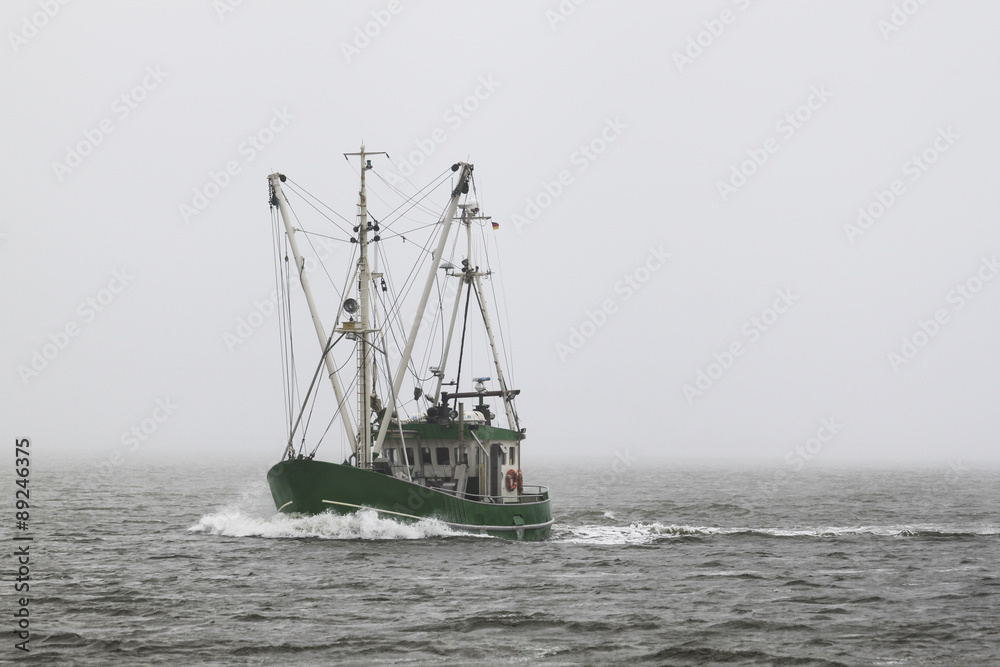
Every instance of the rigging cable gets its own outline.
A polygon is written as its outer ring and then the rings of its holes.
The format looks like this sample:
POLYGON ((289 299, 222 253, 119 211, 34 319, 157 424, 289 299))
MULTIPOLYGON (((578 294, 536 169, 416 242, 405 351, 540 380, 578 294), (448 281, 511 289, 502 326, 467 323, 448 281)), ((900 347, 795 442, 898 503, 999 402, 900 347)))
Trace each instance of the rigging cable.
MULTIPOLYGON (((310 412, 303 427, 302 442, 300 449, 300 453, 304 453, 305 442, 306 434, 309 428, 319 392, 318 388, 314 395, 313 402, 310 412)), ((350 395, 350 391, 346 391, 333 416, 331 420, 331 424, 341 412, 342 407, 347 401, 350 395)), ((329 429, 329 425, 318 440, 312 452, 313 456, 322 443, 329 429)), ((352 361, 352 356, 348 355, 347 359, 333 372, 338 373, 352 361)), ((328 349, 327 354, 332 354, 332 347, 338 342, 336 340, 328 349)), ((326 354, 320 356, 320 363, 323 365, 326 354)), ((356 374, 349 387, 351 388, 358 376, 356 374)), ((342 339, 344 334, 340 334, 342 339)))
POLYGON ((379 174, 375 172, 376 176, 384 183, 400 195, 407 198, 402 204, 391 211, 384 218, 383 229, 387 230, 400 220, 405 219, 403 216, 415 207, 420 206, 420 210, 428 214, 437 216, 437 223, 442 219, 436 210, 421 203, 427 198, 435 191, 449 180, 451 170, 449 168, 436 177, 417 193, 418 194, 425 189, 429 190, 419 198, 414 200, 413 196, 408 197, 389 183, 379 174), (389 219, 407 203, 411 203, 409 207, 397 215, 395 219, 389 219))
MULTIPOLYGON (((405 205, 409 201, 414 200, 412 208, 418 206, 426 213, 433 215, 435 214, 434 210, 427 207, 421 203, 428 195, 432 191, 436 189, 445 181, 449 178, 451 170, 450 166, 436 176, 430 179, 423 187, 419 188, 404 176, 408 183, 417 191, 412 195, 408 195, 385 179, 377 170, 373 169, 372 173, 389 188, 404 200, 402 204, 388 214, 387 218, 405 205), (426 189, 430 191, 414 201, 415 197, 426 189), (441 182, 435 183, 440 179, 441 182)), ((395 163, 389 158, 390 163, 395 167, 395 163)))
MULTIPOLYGON (((502 316, 497 301, 495 284, 491 279, 490 286, 495 310, 499 322, 507 324, 507 333, 505 337, 505 328, 502 324, 498 327, 504 364, 510 385, 515 385, 513 371, 513 340, 510 353, 507 351, 506 338, 511 337, 510 326, 510 311, 507 305, 503 271, 498 271, 500 278, 502 296, 505 307, 502 316)), ((480 226, 480 232, 483 239, 483 247, 487 268, 490 275, 493 273, 490 258, 485 220, 480 226)), ((473 192, 482 209, 482 201, 478 192, 477 184, 474 173, 471 180, 473 192)), ((498 266, 501 262, 499 244, 494 234, 492 238, 496 251, 498 266)))
MULTIPOLYGON (((341 413, 348 400, 349 391, 345 391, 343 399, 338 405, 336 410, 332 416, 326 428, 319 438, 315 446, 308 456, 310 458, 314 457, 333 424, 341 413)), ((347 388, 348 390, 352 389, 360 376, 357 371, 354 377, 349 384, 347 388)), ((349 356, 348 362, 351 360, 349 356)), ((347 362, 344 363, 345 367, 347 362)))
MULTIPOLYGON (((350 260, 347 264, 348 269, 347 274, 347 278, 346 283, 342 289, 338 289, 337 285, 328 271, 325 264, 322 262, 318 262, 323 269, 325 275, 333 288, 339 295, 339 301, 343 301, 347 294, 351 284, 354 280, 358 269, 356 260, 355 258, 358 251, 354 249, 350 260)), ((318 254, 310 238, 309 239, 310 232, 307 232, 299 227, 295 230, 306 234, 306 239, 315 254, 318 256, 318 254)), ((293 216, 297 224, 301 225, 301 223, 291 204, 286 197, 286 201, 293 216)), ((343 392, 345 402, 347 397, 350 393, 350 386, 347 390, 343 392)), ((317 447, 319 446, 329 429, 328 427, 324 432, 324 434, 321 438, 319 443, 317 443, 317 447)), ((303 438, 302 447, 304 447, 304 443, 305 433, 303 433, 303 438)), ((337 414, 341 414, 341 410, 342 409, 338 408, 337 414)), ((311 410, 309 419, 311 420, 312 412, 311 410)), ((327 206, 332 212, 333 209, 327 206)), ((363 418, 360 414, 359 419, 363 418)), ((314 407, 315 405, 315 397, 314 399, 314 407)), ((304 452, 304 448, 300 451, 304 452)), ((341 369, 344 367, 342 364, 341 369)), ((336 371, 339 372, 340 368, 336 371)), ((303 265, 303 271, 305 268, 303 265)), ((323 216, 328 218, 328 216, 323 216)), ((307 200, 303 200, 308 202, 307 200)), ((338 216, 341 214, 337 214, 338 216)), ((339 309, 338 312, 339 315, 339 309)), ((307 423, 308 426, 308 420, 307 423)))
MULTIPOLYGON (((508 353, 506 339, 510 334, 508 330, 505 336, 505 327, 501 325, 498 329, 503 353, 503 360, 508 379, 513 385, 514 381, 512 370, 512 354, 508 353)), ((496 292, 496 285, 491 278, 490 288, 493 299, 494 309, 500 322, 507 323, 506 329, 509 329, 509 319, 510 313, 506 301, 506 290, 502 290, 505 308, 502 314, 499 308, 496 292)), ((493 276, 493 272, 490 260, 488 242, 486 238, 486 228, 485 223, 481 229, 483 237, 483 246, 489 275, 493 276)), ((494 243, 499 261, 499 245, 494 238, 494 243)), ((499 272, 501 284, 503 281, 503 271, 499 272)))
MULTIPOLYGON (((270 210, 272 223, 271 236, 273 252, 273 265, 276 290, 276 295, 282 291, 282 270, 280 256, 280 236, 278 229, 276 211, 272 206, 270 210)), ((291 431, 291 414, 290 403, 288 399, 288 390, 286 374, 286 364, 284 338, 281 331, 280 302, 276 306, 279 311, 279 351, 281 356, 283 401, 283 407, 289 435, 291 431)))
MULTIPOLYGON (((394 223, 399 220, 405 219, 410 220, 407 214, 411 211, 417 212, 432 216, 436 214, 435 210, 422 202, 437 188, 434 181, 440 178, 444 182, 447 173, 442 173, 430 181, 422 189, 431 188, 421 198, 414 199, 419 192, 409 196, 393 186, 374 170, 376 177, 396 194, 404 200, 386 215, 386 219, 394 223), (399 212, 406 204, 411 204, 406 210, 399 212)), ((387 207, 391 205, 379 194, 377 189, 371 189, 372 194, 387 207)))
MULTIPOLYGON (((336 341, 333 341, 333 337, 336 332, 331 332, 324 349, 307 391, 305 399, 294 426, 292 435, 294 438, 294 430, 297 430, 298 426, 301 422, 304 411, 305 413, 306 406, 316 384, 319 374, 325 363, 325 358, 332 348, 336 341)), ((300 455, 304 452, 305 430, 307 426, 303 428, 302 445, 300 448, 300 455)), ((315 396, 318 396, 318 391, 315 392, 313 405, 315 405, 315 396)), ((345 335, 341 333, 341 337, 336 340, 339 341, 345 335)), ((291 438, 289 444, 289 449, 291 449, 291 438)))
POLYGON ((339 223, 328 216, 321 211, 313 204, 303 197, 304 201, 315 209, 322 216, 331 222, 349 237, 351 224, 349 220, 331 207, 326 204, 320 199, 311 193, 302 186, 291 179, 286 177, 286 182, 292 185, 291 189, 298 194, 297 190, 300 190, 318 202, 324 207, 346 222, 348 226, 348 230, 341 227, 339 223))
MULTIPOLYGON (((291 302, 291 298, 286 298, 285 304, 287 327, 286 326, 288 344, 289 374, 288 379, 289 383, 290 403, 290 408, 294 409, 294 404, 298 402, 297 397, 299 395, 297 377, 297 369, 295 361, 293 328, 292 325, 291 302)), ((285 259, 286 270, 285 273, 285 292, 288 297, 291 293, 290 282, 291 271, 287 270, 288 264, 288 251, 286 246, 285 259)))
MULTIPOLYGON (((404 325, 402 321, 401 308, 402 303, 415 283, 417 269, 420 264, 420 258, 418 257, 404 281, 403 286, 404 290, 402 294, 397 294, 395 290, 388 263, 383 270, 391 300, 392 308, 385 308, 386 316, 387 321, 390 317, 399 324, 401 334, 405 337, 404 330, 404 325)), ((424 249, 426 252, 426 246, 434 239, 433 234, 424 245, 424 249)), ((397 348, 401 349, 397 344, 397 348)))
MULTIPOLYGON (((515 425, 519 425, 519 421, 513 401, 510 397, 505 394, 503 396, 503 401, 510 406, 512 415, 514 416, 515 425)), ((477 297, 477 301, 479 305, 481 314, 483 315, 484 323, 486 318, 486 312, 485 307, 480 297, 478 289, 476 291, 477 297)), ((501 384, 501 390, 505 392, 508 390, 508 386, 505 382, 501 384)))
MULTIPOLYGON (((455 389, 457 393, 459 391, 461 370, 464 352, 464 348, 466 329, 468 321, 468 313, 470 298, 470 293, 472 289, 472 282, 470 281, 468 285, 466 297, 466 303, 463 318, 463 326, 459 354, 458 368, 456 374, 455 389)), ((457 408, 457 398, 456 401, 456 410, 457 408)), ((471 265, 467 268, 471 269, 471 265)))
MULTIPOLYGON (((314 254, 318 256, 314 245, 313 245, 308 233, 304 232, 301 228, 301 223, 288 198, 286 196, 286 202, 290 211, 296 222, 300 226, 296 228, 296 230, 304 233, 306 240, 314 254)), ((336 288, 336 285, 326 268, 325 264, 317 260, 317 263, 322 267, 324 272, 331 284, 336 288)), ((305 266, 303 265, 302 269, 304 270, 305 266)), ((302 262, 306 262, 304 258, 302 262)))

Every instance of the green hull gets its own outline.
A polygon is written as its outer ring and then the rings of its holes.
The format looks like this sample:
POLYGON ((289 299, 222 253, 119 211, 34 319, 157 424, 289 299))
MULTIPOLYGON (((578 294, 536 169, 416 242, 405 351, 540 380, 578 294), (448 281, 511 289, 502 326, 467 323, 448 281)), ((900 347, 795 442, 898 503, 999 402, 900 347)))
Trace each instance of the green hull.
POLYGON ((541 487, 537 494, 520 496, 520 502, 506 503, 480 502, 369 470, 345 465, 306 459, 292 459, 279 462, 268 471, 267 478, 276 507, 283 513, 318 514, 330 510, 343 514, 352 513, 361 508, 371 508, 384 517, 405 521, 433 518, 465 531, 482 532, 498 537, 525 540, 541 540, 547 536, 553 522, 548 491, 541 487))

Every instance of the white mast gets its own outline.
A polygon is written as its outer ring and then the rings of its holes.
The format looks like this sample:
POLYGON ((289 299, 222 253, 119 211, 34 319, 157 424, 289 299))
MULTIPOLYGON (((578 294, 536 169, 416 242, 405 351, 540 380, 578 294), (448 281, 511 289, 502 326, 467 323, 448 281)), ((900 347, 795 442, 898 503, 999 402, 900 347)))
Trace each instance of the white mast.
MULTIPOLYGON (((312 318, 320 346, 321 351, 326 350, 328 337, 321 322, 315 304, 305 269, 305 262, 299 251, 295 235, 296 230, 291 226, 291 220, 286 200, 281 189, 281 182, 285 180, 284 175, 276 173, 268 176, 269 183, 274 195, 272 202, 277 204, 282 218, 292 251, 301 283, 312 318)), ((341 416, 347 436, 352 448, 357 448, 355 436, 349 413, 343 410, 344 398, 332 357, 329 353, 323 356, 338 404, 341 408, 341 416)))
POLYGON ((446 247, 446 243, 461 195, 468 192, 468 182, 473 168, 471 164, 459 163, 453 166, 454 170, 460 170, 458 181, 445 215, 438 245, 434 253, 423 291, 398 369, 393 377, 391 391, 387 399, 384 417, 382 418, 375 445, 375 451, 380 453, 395 406, 396 401, 417 336, 429 296, 432 291, 437 272, 446 247))
MULTIPOLYGON (((517 430, 518 425, 515 419, 508 391, 496 345, 481 279, 482 275, 489 275, 489 272, 478 271, 478 267, 473 266, 472 253, 471 224, 472 220, 490 220, 490 216, 478 216, 474 218, 465 215, 462 222, 467 225, 468 248, 468 261, 465 281, 470 282, 474 280, 481 312, 489 342, 508 422, 508 429, 517 430)), ((460 388, 456 387, 456 391, 460 391, 460 388)))
MULTIPOLYGON (((358 234, 357 241, 360 247, 358 263, 358 283, 360 330, 351 329, 358 343, 357 363, 358 375, 358 434, 356 450, 358 467, 370 468, 371 460, 371 402, 374 385, 371 371, 372 365, 371 347, 369 338, 372 332, 370 314, 370 292, 371 272, 368 257, 368 232, 373 230, 368 220, 365 178, 366 170, 373 168, 366 156, 383 152, 366 153, 363 143, 358 153, 349 153, 344 156, 360 156, 360 179, 358 226, 354 229, 358 234)), ((377 233, 373 239, 378 239, 377 233)))
MULTIPOLYGON (((471 221, 476 220, 490 220, 489 216, 474 216, 469 213, 478 213, 478 207, 472 204, 464 204, 461 222, 466 226, 467 236, 467 252, 465 270, 460 276, 462 286, 474 282, 487 335, 508 421, 508 427, 512 430, 517 430, 518 425, 513 412, 503 371, 496 346, 491 322, 486 303, 481 277, 489 273, 480 271, 473 265, 472 250, 471 221)), ((461 290, 459 290, 454 306, 440 366, 438 367, 436 388, 433 403, 438 404, 443 383, 445 369, 461 297, 461 290)), ((457 386, 455 391, 461 391, 457 386)))

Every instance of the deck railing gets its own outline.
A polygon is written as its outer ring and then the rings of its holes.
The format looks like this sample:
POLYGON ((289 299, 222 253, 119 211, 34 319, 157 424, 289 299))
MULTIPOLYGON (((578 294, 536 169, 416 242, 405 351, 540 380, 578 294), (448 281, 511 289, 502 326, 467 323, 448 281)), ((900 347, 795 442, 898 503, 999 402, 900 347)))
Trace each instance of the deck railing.
MULTIPOLYGON (((436 486, 432 484, 425 484, 424 486, 458 498, 471 500, 477 502, 486 502, 498 504, 513 504, 542 502, 548 499, 548 487, 535 485, 523 485, 521 494, 514 496, 506 496, 500 495, 496 496, 465 493, 456 489, 451 489, 444 486, 436 486)), ((396 472, 406 472, 406 466, 390 463, 389 467, 395 477, 396 472)), ((422 479, 436 481, 441 478, 427 477, 422 478, 414 476, 413 480, 422 479)), ((376 472, 385 472, 372 467, 376 472)))
POLYGON ((470 500, 477 502, 488 502, 498 504, 519 504, 543 502, 548 499, 548 491, 547 487, 541 486, 534 486, 532 487, 524 486, 522 494, 515 496, 494 496, 464 493, 444 488, 431 487, 437 490, 452 495, 458 498, 470 500), (529 491, 529 489, 535 489, 535 491, 529 491))
POLYGON ((459 498, 479 502, 499 504, 522 504, 543 502, 548 499, 548 488, 543 486, 529 486, 525 485, 521 494, 513 496, 470 494, 440 486, 429 486, 425 487, 459 498))

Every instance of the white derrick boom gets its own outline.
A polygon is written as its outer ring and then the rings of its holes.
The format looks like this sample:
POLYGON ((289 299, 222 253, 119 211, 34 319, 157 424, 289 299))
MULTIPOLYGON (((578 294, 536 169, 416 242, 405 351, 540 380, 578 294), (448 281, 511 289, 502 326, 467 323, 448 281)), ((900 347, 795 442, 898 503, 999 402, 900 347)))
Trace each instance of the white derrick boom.
MULTIPOLYGON (((441 391, 444 380, 444 376, 459 308, 461 303, 462 289, 467 281, 466 274, 462 274, 453 305, 448 331, 442 353, 442 357, 438 366, 436 387, 433 396, 432 404, 437 405, 440 399, 441 391)), ((469 229, 470 221, 470 215, 469 204, 464 204, 461 222, 469 229)), ((471 234, 467 234, 468 240, 467 261, 471 262, 471 234)))
POLYGON ((461 171, 444 217, 438 245, 434 253, 423 291, 399 365, 392 379, 392 389, 387 399, 384 413, 375 444, 375 452, 380 453, 396 403, 396 399, 402 384, 429 297, 446 247, 446 243, 461 195, 468 190, 468 182, 473 168, 471 164, 459 163, 455 166, 461 171))
MULTIPOLYGON (((268 176, 270 185, 272 189, 285 227, 286 233, 294 258, 301 285, 311 314, 314 326, 319 342, 321 351, 326 350, 328 337, 319 317, 305 269, 305 262, 299 251, 295 235, 296 231, 292 226, 291 219, 286 200, 281 189, 281 182, 285 176, 275 173, 268 176)), ((323 358, 331 381, 338 405, 342 408, 344 401, 343 394, 336 371, 331 354, 327 353, 323 358)), ((357 442, 349 413, 341 408, 340 412, 345 431, 352 448, 357 448, 357 442)))
POLYGON ((490 317, 487 308, 481 280, 481 273, 476 272, 474 277, 480 305, 496 370, 498 382, 499 382, 505 409, 508 420, 508 428, 517 431, 517 425, 510 402, 510 398, 504 377, 492 330, 490 317))

